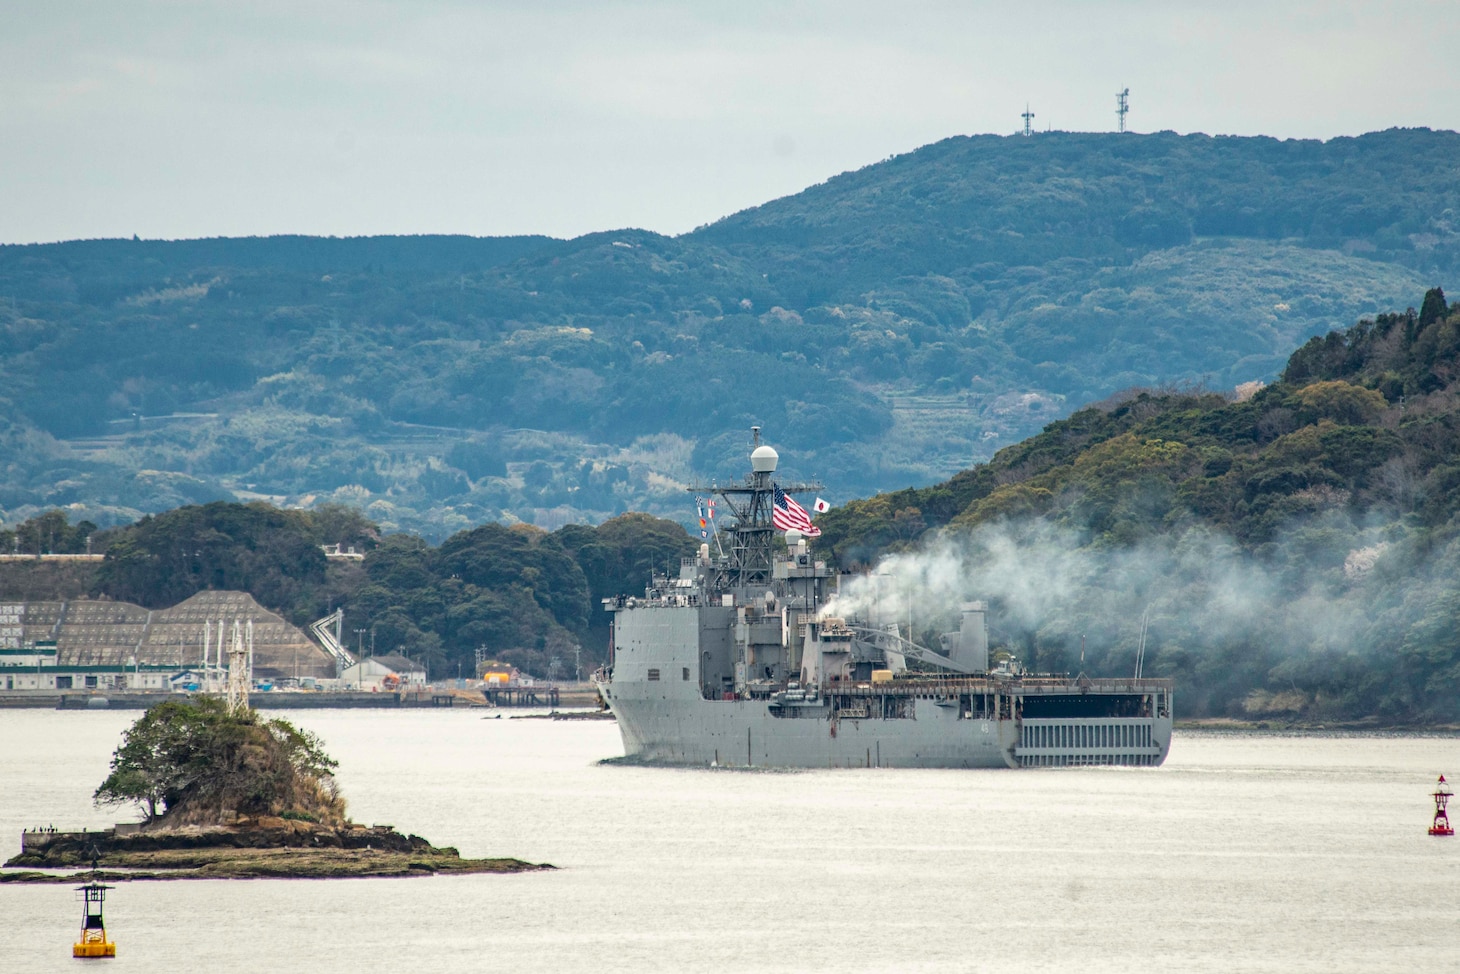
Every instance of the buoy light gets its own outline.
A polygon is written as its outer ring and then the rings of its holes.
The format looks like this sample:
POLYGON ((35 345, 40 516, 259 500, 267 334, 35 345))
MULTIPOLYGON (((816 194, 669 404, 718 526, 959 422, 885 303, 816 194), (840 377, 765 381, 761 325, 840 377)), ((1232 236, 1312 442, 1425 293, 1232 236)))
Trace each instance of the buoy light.
POLYGON ((93 882, 77 889, 83 896, 84 905, 80 937, 73 946, 73 958, 107 958, 116 956, 116 945, 107 939, 103 917, 103 904, 107 890, 115 888, 93 882))
POLYGON ((1435 811, 1433 821, 1427 833, 1436 836, 1451 836, 1455 833, 1448 820, 1447 811, 1447 803, 1453 793, 1448 787, 1445 777, 1440 774, 1436 789, 1432 796, 1435 802, 1435 811))

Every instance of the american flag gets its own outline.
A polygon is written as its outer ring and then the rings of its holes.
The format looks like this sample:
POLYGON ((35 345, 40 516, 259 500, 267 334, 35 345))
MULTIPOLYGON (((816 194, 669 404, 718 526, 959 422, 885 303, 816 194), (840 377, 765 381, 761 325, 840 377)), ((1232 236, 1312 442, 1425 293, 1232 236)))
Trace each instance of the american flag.
POLYGON ((821 531, 812 522, 809 514, 780 488, 778 484, 775 484, 772 517, 773 525, 782 531, 797 530, 807 537, 820 537, 821 531))

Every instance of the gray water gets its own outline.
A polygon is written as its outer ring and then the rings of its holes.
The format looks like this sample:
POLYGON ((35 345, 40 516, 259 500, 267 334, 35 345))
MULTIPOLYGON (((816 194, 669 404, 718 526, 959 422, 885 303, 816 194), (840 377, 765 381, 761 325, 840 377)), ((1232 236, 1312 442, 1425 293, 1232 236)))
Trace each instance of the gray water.
MULTIPOLYGON (((559 871, 523 875, 332 881, 207 881, 123 884, 108 902, 108 927, 120 950, 108 971, 448 972, 453 971, 1001 971, 1411 971, 1448 966, 1455 960, 1460 900, 1460 840, 1426 836, 1434 775, 1460 766, 1460 740, 1416 737, 1290 737, 1180 732, 1162 769, 768 772, 656 770, 596 763, 622 751, 613 723, 483 719, 479 710, 397 712, 299 711, 292 719, 324 737, 356 821, 394 825, 475 856, 511 856, 558 865, 559 871)), ((104 827, 129 815, 89 803, 119 736, 136 713, 0 711, 0 857, 14 855, 24 826, 104 827)), ((76 970, 69 953, 80 913, 70 886, 0 886, 0 972, 76 970)))

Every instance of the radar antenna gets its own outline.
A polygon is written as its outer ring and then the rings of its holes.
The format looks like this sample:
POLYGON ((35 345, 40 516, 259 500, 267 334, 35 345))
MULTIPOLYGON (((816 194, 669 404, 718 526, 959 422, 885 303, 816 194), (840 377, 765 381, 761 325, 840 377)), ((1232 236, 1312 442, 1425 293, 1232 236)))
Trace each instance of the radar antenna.
POLYGON ((1117 107, 1118 125, 1118 131, 1123 134, 1126 130, 1126 116, 1129 110, 1128 102, 1129 88, 1127 87, 1117 93, 1118 109, 1117 107))
POLYGON ((1021 116, 1024 121, 1023 136, 1028 137, 1032 136, 1031 123, 1036 114, 1028 109, 1030 108, 1026 102, 1026 111, 1021 116))
POLYGON ((773 499, 777 486, 785 495, 823 489, 820 483, 778 483, 772 480, 778 464, 778 453, 762 441, 760 426, 752 427, 752 439, 755 446, 750 457, 753 472, 740 484, 716 485, 690 485, 688 492, 719 496, 733 520, 725 531, 731 543, 731 549, 711 587, 721 592, 749 585, 759 586, 770 583, 773 577, 773 539, 776 532, 773 516, 773 499))

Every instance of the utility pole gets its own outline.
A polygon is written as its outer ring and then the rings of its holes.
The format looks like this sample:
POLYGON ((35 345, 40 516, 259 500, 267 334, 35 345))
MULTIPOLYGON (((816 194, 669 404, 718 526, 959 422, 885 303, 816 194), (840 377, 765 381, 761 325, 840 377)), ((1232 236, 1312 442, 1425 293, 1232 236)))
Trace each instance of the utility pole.
POLYGON ((363 678, 363 636, 366 631, 364 627, 354 629, 357 636, 357 656, 356 660, 357 672, 357 676, 356 685, 361 687, 363 678))

